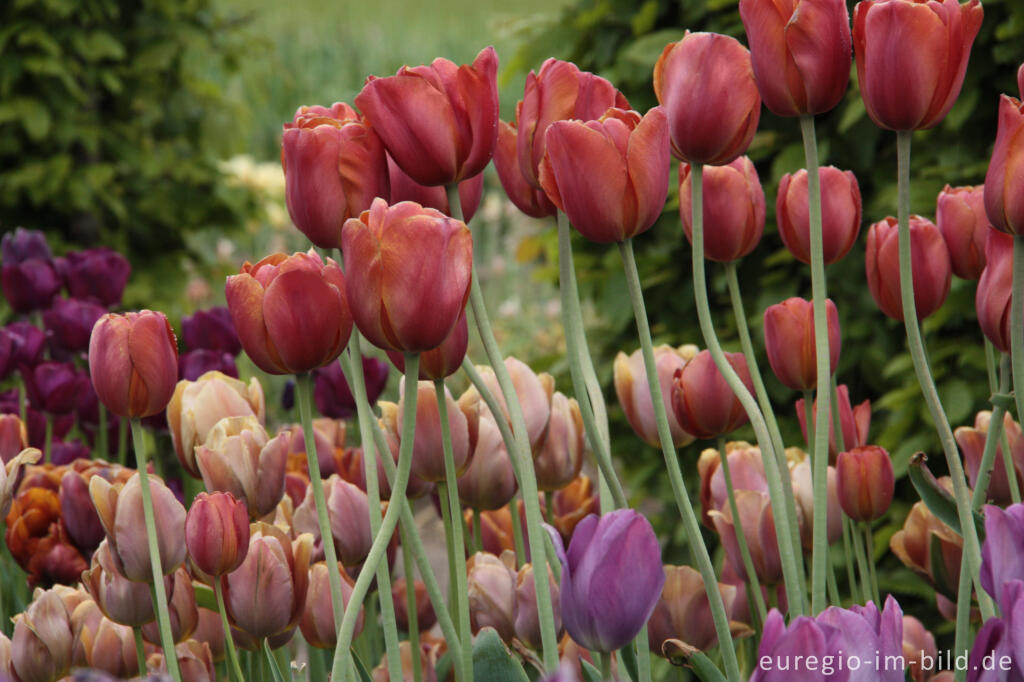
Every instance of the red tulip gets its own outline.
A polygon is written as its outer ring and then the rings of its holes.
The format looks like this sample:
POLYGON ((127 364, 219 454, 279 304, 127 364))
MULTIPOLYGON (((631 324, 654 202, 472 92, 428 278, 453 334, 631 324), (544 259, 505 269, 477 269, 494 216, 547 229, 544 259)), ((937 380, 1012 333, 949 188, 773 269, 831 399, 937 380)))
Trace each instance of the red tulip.
POLYGON ((840 102, 848 84, 851 60, 851 35, 846 0, 740 0, 739 11, 748 37, 755 77, 762 99, 769 110, 781 116, 815 115, 831 110, 840 102))
POLYGON ((964 279, 978 280, 985 265, 985 245, 991 226, 986 214, 984 204, 984 188, 980 186, 953 188, 947 184, 937 197, 936 223, 947 245, 954 274, 964 279))
POLYGON ((419 184, 431 186, 450 184, 479 174, 491 160, 497 136, 498 104, 496 77, 498 60, 493 47, 487 47, 478 54, 472 65, 458 66, 446 59, 436 59, 430 66, 402 67, 394 77, 378 78, 370 76, 355 102, 382 139, 390 155, 402 170, 419 184))
MULTIPOLYGON (((708 350, 700 352, 682 368, 676 371, 672 393, 672 403, 678 422, 683 429, 699 438, 713 438, 730 432, 747 423, 748 418, 744 409, 714 362, 708 350)), ((736 353, 725 353, 726 359, 752 394, 753 389, 750 375, 744 355, 736 353)))
POLYGON ((494 164, 501 184, 511 202, 521 211, 530 217, 541 218, 554 215, 557 210, 543 190, 532 186, 527 179, 526 173, 521 170, 517 153, 517 142, 518 132, 515 123, 499 122, 498 138, 494 156, 494 164))
POLYGON ((123 417, 147 417, 162 411, 171 399, 177 382, 177 343, 169 322, 162 313, 144 310, 123 315, 107 314, 98 320, 92 331, 89 347, 89 368, 94 387, 100 400, 112 414, 123 417))
MULTIPOLYGON (((464 309, 453 329, 438 348, 421 353, 419 369, 419 380, 436 380, 443 379, 457 372, 460 368, 468 347, 468 326, 464 309)), ((399 371, 404 374, 405 369, 404 354, 394 351, 388 351, 387 356, 399 371)))
MULTIPOLYGON (((749 254, 757 245, 763 233, 766 213, 765 198, 755 167, 748 157, 740 157, 723 166, 712 166, 704 169, 702 191, 703 202, 704 248, 705 258, 722 263, 731 262, 749 254)), ((680 214, 687 239, 692 242, 692 185, 691 166, 685 165, 680 168, 679 198, 680 214)))
POLYGON ((236 569, 243 561, 248 550, 249 532, 249 517, 246 504, 229 493, 217 492, 210 494, 202 492, 195 499, 186 516, 185 535, 187 549, 194 565, 205 574, 216 579, 236 569))
MULTIPOLYGON (((857 179, 851 171, 843 171, 831 166, 819 168, 822 206, 822 229, 824 264, 831 264, 843 258, 850 250, 856 241, 859 234, 862 211, 862 201, 857 179)), ((808 197, 808 175, 804 168, 793 174, 785 174, 779 184, 776 206, 777 227, 783 243, 796 259, 806 264, 810 264, 810 243, 808 197)))
MULTIPOLYGON (((427 186, 417 183, 410 177, 388 156, 387 164, 390 180, 390 193, 376 195, 389 198, 389 203, 394 204, 404 201, 411 201, 426 207, 433 208, 447 215, 452 215, 446 191, 442 186, 427 186)), ((469 223, 479 207, 482 195, 484 177, 483 172, 458 182, 461 209, 464 222, 469 223)), ((358 217, 360 213, 355 213, 352 217, 358 217)), ((369 203, 365 208, 369 209, 369 203)))
POLYGON ((667 122, 663 108, 656 107, 641 118, 637 112, 611 108, 598 121, 556 121, 549 126, 546 136, 547 147, 539 171, 541 185, 551 201, 567 214, 570 221, 583 236, 598 243, 610 243, 623 241, 649 229, 661 214, 667 196, 670 159, 669 155, 667 122))
POLYGON ((993 226, 1004 232, 1017 235, 1024 234, 1024 192, 1021 188, 1024 181, 1024 135, 1024 104, 1019 100, 1003 95, 1000 102, 998 131, 992 157, 986 174, 984 196, 986 213, 993 226))
POLYGON ((687 31, 682 40, 667 45, 654 68, 654 87, 659 103, 665 107, 669 122, 673 155, 692 164, 723 165, 744 154, 758 126, 761 100, 755 80, 749 51, 732 37, 713 33, 691 33, 687 31))
MULTIPOLYGON (((839 385, 836 392, 837 400, 832 402, 831 409, 836 409, 834 402, 838 402, 839 417, 844 449, 850 449, 863 446, 867 444, 869 430, 871 419, 871 407, 870 400, 866 400, 854 407, 851 406, 848 387, 844 385, 839 385)), ((803 436, 807 440, 807 429, 805 405, 803 398, 796 401, 795 407, 803 436)), ((836 442, 834 423, 830 413, 829 418, 830 459, 834 461, 839 451, 836 442)), ((816 414, 816 400, 813 405, 814 416, 816 414)))
POLYGON ((990 230, 986 250, 987 264, 979 280, 976 295, 976 308, 979 325, 987 338, 1002 352, 1009 353, 1011 349, 1011 329, 1010 325, 1011 307, 1013 252, 1013 241, 1015 237, 990 230))
POLYGON ((369 211, 364 211, 360 218, 347 220, 343 232, 343 249, 353 316, 359 329, 370 342, 383 349, 410 352, 428 351, 441 345, 455 326, 468 300, 472 271, 472 236, 464 223, 412 202, 402 202, 389 207, 383 199, 376 199, 369 211))
POLYGON ((282 140, 282 163, 285 174, 287 207, 293 222, 314 244, 322 248, 341 248, 341 228, 345 220, 366 210, 376 196, 386 196, 390 188, 383 144, 378 136, 359 114, 346 104, 338 102, 329 109, 319 106, 299 108, 292 122, 285 124, 282 140))
POLYGON ((961 6, 956 0, 864 0, 855 7, 853 23, 853 38, 860 89, 868 115, 879 127, 899 131, 920 130, 935 127, 946 115, 960 93, 972 44, 982 22, 983 11, 979 0, 971 0, 961 6))
MULTIPOLYGON (((812 301, 794 297, 779 304, 769 306, 764 313, 765 348, 773 371, 782 383, 794 390, 808 391, 817 387, 816 351, 812 301)), ((837 370, 841 344, 840 329, 837 308, 829 298, 826 304, 830 366, 832 374, 837 370)))
POLYGON ((228 277, 226 285, 227 304, 244 349, 257 366, 270 374, 291 374, 307 372, 333 362, 347 345, 352 326, 344 275, 334 261, 328 258, 325 264, 314 250, 304 253, 296 253, 291 256, 279 253, 268 256, 254 265, 246 262, 238 275, 228 277))
POLYGON ((836 467, 839 501, 846 515, 856 521, 872 521, 882 517, 888 509, 894 494, 894 474, 891 460, 888 451, 878 446, 866 446, 848 450, 839 454, 836 467))
MULTIPOLYGON (((952 274, 949 254, 941 233, 931 221, 915 215, 910 217, 909 227, 912 253, 911 258, 915 304, 918 319, 923 320, 940 308, 949 292, 952 274)), ((903 313, 900 289, 897 222, 895 218, 889 217, 871 226, 868 233, 866 252, 866 271, 869 290, 882 312, 894 319, 903 320, 903 313)))

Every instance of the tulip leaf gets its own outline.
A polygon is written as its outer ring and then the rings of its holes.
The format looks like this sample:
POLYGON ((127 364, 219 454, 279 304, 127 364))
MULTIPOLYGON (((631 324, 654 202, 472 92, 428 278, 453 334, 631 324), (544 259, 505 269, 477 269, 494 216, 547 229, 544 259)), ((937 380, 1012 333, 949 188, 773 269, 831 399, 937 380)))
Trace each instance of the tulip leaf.
POLYGON ((581 658, 580 661, 582 674, 585 682, 604 682, 601 672, 593 665, 587 661, 581 658))
MULTIPOLYGON (((632 642, 619 650, 620 658, 631 680, 640 680, 638 672, 638 665, 637 656, 634 643, 632 642)), ((646 637, 646 630, 641 636, 646 637)))
POLYGON ((196 603, 198 607, 205 608, 214 612, 218 612, 218 608, 214 591, 211 587, 201 583, 193 582, 193 586, 195 595, 196 603))
POLYGON ((528 678, 522 666, 509 652, 494 629, 490 627, 482 629, 477 637, 473 650, 473 673, 474 679, 485 680, 500 680, 506 682, 528 682, 528 678))
POLYGON ((361 682, 373 682, 372 677, 367 667, 359 657, 354 648, 350 649, 359 678, 361 682))
MULTIPOLYGON (((926 465, 927 457, 922 453, 916 453, 911 459, 908 469, 908 473, 912 483, 923 501, 933 515, 952 529, 956 533, 962 535, 959 516, 954 498, 937 480, 926 465)), ((977 510, 973 511, 974 522, 978 532, 979 540, 983 540, 985 536, 984 518, 977 510)))

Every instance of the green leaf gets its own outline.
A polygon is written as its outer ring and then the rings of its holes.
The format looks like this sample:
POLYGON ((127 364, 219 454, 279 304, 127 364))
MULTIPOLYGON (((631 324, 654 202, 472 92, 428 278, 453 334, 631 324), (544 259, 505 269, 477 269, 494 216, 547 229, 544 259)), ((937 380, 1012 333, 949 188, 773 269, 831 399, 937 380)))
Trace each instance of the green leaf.
POLYGON ((528 678, 520 663, 514 659, 493 628, 486 627, 478 634, 473 650, 473 673, 474 679, 508 682, 528 682, 528 678))
POLYGON ((634 643, 632 642, 618 651, 620 658, 631 680, 639 681, 638 665, 637 656, 634 643))
POLYGON ((202 583, 193 582, 193 585, 197 606, 216 612, 218 609, 215 594, 212 588, 202 583))
POLYGON ((93 31, 87 34, 77 33, 73 34, 72 43, 79 54, 87 61, 95 62, 105 59, 120 60, 125 57, 125 50, 123 45, 111 35, 104 31, 93 31))
POLYGON ((585 682, 604 682, 604 679, 597 668, 587 661, 581 658, 580 661, 582 674, 585 682))
POLYGON ((373 682, 372 677, 367 666, 365 664, 360 658, 355 650, 351 649, 351 653, 361 682, 373 682))
MULTIPOLYGON (((926 457, 921 453, 911 458, 908 473, 913 484, 919 495, 933 515, 948 526, 955 532, 962 535, 960 521, 956 503, 952 495, 940 485, 926 465, 926 457)), ((973 516, 980 540, 984 540, 985 535, 984 518, 981 513, 974 511, 973 516)))

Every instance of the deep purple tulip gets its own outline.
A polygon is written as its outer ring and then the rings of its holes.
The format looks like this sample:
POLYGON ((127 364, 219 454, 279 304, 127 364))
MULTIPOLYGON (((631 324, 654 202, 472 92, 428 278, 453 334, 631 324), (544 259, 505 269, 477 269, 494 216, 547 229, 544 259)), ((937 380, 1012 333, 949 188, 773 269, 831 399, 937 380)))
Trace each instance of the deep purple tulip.
POLYGON ((12 369, 26 365, 33 366, 41 361, 45 338, 44 332, 29 322, 22 321, 8 324, 5 328, 10 337, 12 343, 10 361, 12 369))
POLYGON ((182 317, 182 340, 187 348, 194 351, 201 349, 226 353, 235 356, 241 351, 242 346, 233 324, 228 308, 224 306, 218 306, 209 309, 196 311, 193 315, 182 317))
POLYGON ((94 323, 107 312, 103 307, 89 301, 57 297, 54 302, 52 308, 42 313, 47 338, 51 347, 71 353, 77 353, 88 349, 89 341, 94 323))
POLYGON ((34 258, 18 263, 4 263, 2 267, 2 286, 4 295, 13 310, 19 313, 25 314, 48 308, 63 285, 52 261, 34 258))
MULTIPOLYGON (((30 446, 41 449, 45 447, 45 440, 46 418, 44 414, 26 403, 26 417, 25 421, 28 433, 30 446)), ((0 393, 0 414, 20 414, 18 389, 14 388, 0 393)), ((55 415, 53 422, 53 439, 62 439, 68 434, 74 423, 74 415, 70 414, 55 415)))
POLYGON ((795 679, 804 682, 850 682, 848 667, 837 674, 834 666, 845 644, 843 632, 836 627, 818 622, 814 619, 806 616, 795 618, 787 628, 783 615, 773 608, 765 620, 755 670, 749 682, 790 682, 795 679), (817 670, 810 670, 806 660, 809 655, 817 657, 814 666, 817 670), (821 661, 826 656, 833 665, 822 671, 821 661))
POLYGON ((967 682, 1021 682, 1024 678, 1020 666, 1021 661, 1024 661, 1024 583, 1020 580, 1013 580, 1002 586, 1003 599, 1000 603, 1002 618, 990 618, 978 632, 971 650, 967 670, 967 682))
POLYGON ((52 414, 66 414, 74 410, 85 382, 89 382, 87 375, 68 363, 44 362, 32 367, 23 366, 20 370, 29 402, 35 409, 52 414))
POLYGON ((658 540, 649 522, 644 516, 632 509, 620 509, 601 516, 589 515, 576 526, 567 553, 557 530, 547 526, 562 565, 560 589, 560 605, 564 627, 575 642, 590 650, 609 653, 624 646, 637 636, 650 617, 659 599, 665 579, 658 540))
MULTIPOLYGON (((314 399, 318 410, 324 416, 343 420, 355 413, 355 402, 348 384, 344 377, 339 364, 335 362, 315 371, 314 399)), ((389 370, 388 364, 372 357, 363 356, 362 361, 368 401, 372 406, 386 386, 389 370)))
POLYGON ((52 253, 46 241, 45 235, 41 231, 33 230, 28 230, 22 227, 17 227, 14 232, 5 234, 0 241, 0 260, 5 264, 17 264, 31 259, 52 260, 52 253))
MULTIPOLYGON (((99 400, 91 381, 83 386, 78 398, 75 411, 79 427, 81 428, 90 444, 95 447, 98 441, 99 421, 99 400)), ((107 440, 109 449, 107 453, 97 453, 101 457, 109 457, 117 454, 119 433, 120 417, 107 412, 107 440)))
POLYGON ((982 548, 981 585, 1000 605, 1004 605, 1003 590, 1011 581, 1024 581, 1024 504, 1012 504, 1004 510, 994 505, 988 505, 984 508, 986 533, 982 548))
POLYGON ((10 373, 16 369, 17 365, 13 362, 14 348, 14 342, 10 334, 6 328, 0 327, 0 381, 4 381, 10 373))
POLYGON ((71 296, 75 298, 92 300, 108 308, 120 304, 127 281, 131 271, 131 266, 125 257, 108 247, 101 247, 68 253, 66 257, 57 259, 57 269, 64 281, 71 296))
POLYGON ((199 349, 186 352, 179 356, 178 370, 179 380, 195 381, 203 374, 209 371, 217 371, 237 379, 239 375, 234 356, 230 353, 216 350, 199 349))
POLYGON ((57 466, 69 464, 76 459, 91 459, 91 450, 86 444, 79 440, 66 441, 62 440, 54 440, 51 445, 50 462, 57 466))
POLYGON ((106 535, 98 514, 91 500, 86 479, 76 471, 66 471, 62 477, 59 493, 62 517, 70 539, 85 555, 92 554, 106 535))
POLYGON ((288 380, 283 388, 281 396, 281 402, 282 408, 289 411, 293 409, 295 404, 295 380, 288 380))

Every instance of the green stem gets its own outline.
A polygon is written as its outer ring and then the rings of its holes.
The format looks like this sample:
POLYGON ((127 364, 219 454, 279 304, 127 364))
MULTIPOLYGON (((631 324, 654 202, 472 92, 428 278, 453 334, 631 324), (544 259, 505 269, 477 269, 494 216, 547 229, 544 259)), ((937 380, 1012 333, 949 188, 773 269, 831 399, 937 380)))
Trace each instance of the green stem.
MULTIPOLYGON (((989 485, 995 462, 995 456, 1003 434, 1003 424, 1006 406, 1002 400, 994 399, 992 412, 975 483, 972 499, 972 509, 980 509, 985 502, 989 485)), ((1005 394, 1009 389, 1010 372, 1007 366, 1008 362, 1004 360, 1002 368, 1000 383, 997 390, 997 394, 1005 394)), ((1008 453, 1008 448, 1002 451, 1008 481, 1016 482, 1016 476, 1012 458, 1008 453)))
POLYGON ((523 530, 518 508, 518 498, 514 498, 508 505, 513 532, 513 536, 514 548, 516 556, 516 564, 517 568, 527 563, 527 556, 523 530))
POLYGON ((148 675, 148 669, 146 661, 144 645, 141 626, 136 626, 132 628, 134 637, 137 659, 141 679, 145 679, 148 675))
POLYGON ((755 606, 754 616, 757 621, 751 624, 755 630, 760 630, 760 626, 767 616, 767 612, 760 583, 756 573, 743 527, 735 497, 735 491, 725 447, 724 437, 719 437, 719 445, 720 463, 726 487, 730 511, 732 515, 734 530, 741 555, 743 567, 746 574, 748 594, 752 596, 755 606))
POLYGON ((121 418, 119 423, 118 446, 118 462, 121 466, 125 466, 127 461, 127 452, 128 428, 129 426, 127 418, 121 418))
MULTIPOLYGON (((909 348, 919 384, 942 445, 953 486, 953 491, 964 540, 964 551, 968 556, 971 577, 976 588, 982 619, 987 620, 995 615, 995 611, 992 600, 981 587, 979 578, 981 561, 980 544, 973 518, 970 493, 956 443, 929 368, 917 316, 913 285, 909 221, 910 209, 910 156, 912 131, 899 131, 897 135, 898 167, 898 189, 899 259, 902 309, 909 348)), ((1019 310, 1016 317, 1019 324, 1021 320, 1019 310)), ((1019 407, 1023 396, 1018 396, 1019 407)))
MULTIPOLYGON (((712 563, 702 536, 699 524, 687 491, 672 438, 657 371, 649 325, 631 239, 618 243, 636 323, 661 446, 676 504, 681 512, 684 527, 695 559, 703 579, 728 677, 732 682, 738 682, 740 675, 735 647, 730 632, 728 620, 712 563)), ((699 170, 695 170, 695 175, 699 177, 699 170)), ((765 466, 771 471, 775 467, 765 466)))
POLYGON ((634 644, 636 649, 637 667, 637 682, 651 682, 651 664, 647 624, 645 624, 635 639, 634 644))
POLYGON ((26 391, 25 382, 22 376, 22 380, 18 382, 19 415, 22 422, 27 424, 27 412, 26 391))
POLYGON ((215 579, 213 585, 214 592, 225 640, 225 647, 227 654, 228 665, 229 669, 235 678, 236 682, 245 682, 245 678, 242 673, 236 648, 231 633, 231 629, 227 617, 222 588, 219 579, 215 579))
POLYGON ((134 417, 130 420, 141 487, 144 521, 151 564, 153 581, 151 590, 155 606, 161 639, 169 674, 177 682, 181 682, 181 673, 178 665, 170 623, 167 597, 157 535, 154 512, 147 468, 147 463, 143 430, 139 418, 134 417))
POLYGON ((285 682, 285 678, 270 647, 269 642, 265 637, 262 644, 262 649, 268 666, 275 682, 285 682))
POLYGON ((455 593, 457 570, 455 564, 455 552, 452 545, 453 532, 452 528, 453 522, 451 515, 447 485, 443 480, 436 483, 440 504, 439 504, 444 532, 447 565, 448 571, 449 597, 448 603, 453 615, 457 629, 461 632, 462 628, 460 623, 461 611, 458 607, 457 597, 455 593))
POLYGON ((1011 306, 1010 319, 1012 370, 1015 400, 1018 420, 1024 425, 1024 331, 1024 274, 1024 235, 1017 234, 1014 239, 1011 306))
POLYGON ((403 564, 406 582, 407 628, 408 639, 412 656, 413 682, 422 682, 422 666, 420 660, 420 644, 418 614, 418 605, 415 586, 414 558, 409 543, 409 530, 403 522, 400 526, 401 545, 403 564))
POLYGON ((852 528, 852 521, 843 514, 843 539, 848 581, 851 598, 854 602, 867 603, 866 592, 863 585, 858 585, 856 578, 854 567, 854 550, 851 542, 852 528))
POLYGON ((473 551, 475 552, 482 551, 483 547, 482 542, 482 529, 480 513, 477 509, 472 509, 473 546, 473 551))
MULTIPOLYGON (((716 366, 741 403, 755 432, 765 466, 765 471, 771 503, 774 509, 785 508, 786 504, 781 472, 777 466, 770 466, 771 462, 777 460, 765 420, 756 402, 726 358, 719 342, 712 322, 706 281, 703 246, 704 242, 703 227, 702 164, 693 164, 691 173, 692 191, 692 262, 695 297, 700 329, 716 366)), ((805 614, 805 586, 802 580, 803 573, 796 548, 800 538, 794 538, 791 525, 783 523, 776 526, 778 543, 790 613, 794 616, 805 614)))
POLYGON ((873 536, 871 526, 869 522, 863 522, 863 537, 866 553, 866 557, 870 581, 871 597, 880 609, 882 606, 880 599, 877 576, 875 565, 873 536))
POLYGON ((53 417, 50 413, 46 413, 45 422, 44 453, 43 463, 50 463, 52 457, 51 453, 52 449, 53 433, 53 417))
MULTIPOLYGON (((971 579, 967 554, 963 552, 961 557, 960 576, 958 584, 954 649, 956 656, 969 651, 970 627, 970 616, 972 602, 971 595, 971 579)), ((966 682, 966 667, 956 666, 955 679, 959 682, 966 682)))
POLYGON ((99 425, 97 435, 97 449, 99 453, 98 458, 107 461, 110 455, 109 451, 108 416, 106 408, 102 401, 98 402, 99 425))
MULTIPOLYGON (((1000 380, 996 375, 996 350, 990 341, 984 336, 984 343, 986 355, 986 365, 989 377, 989 384, 991 395, 1006 394, 1010 389, 1011 358, 1004 354, 1000 363, 1000 380), (1002 384, 1001 379, 1005 379, 1006 383, 1002 384)), ((1007 434, 1002 429, 1001 444, 1002 459, 1006 474, 1012 503, 1017 504, 1021 503, 1021 493, 1014 462, 1013 462, 1007 434)), ((975 492, 974 507, 978 506, 976 495, 979 486, 975 486, 975 492)), ((1010 405, 1003 404, 1003 411, 1004 415, 1010 405)), ((994 406, 1000 401, 992 400, 994 406)), ((997 419, 993 411, 992 420, 997 419)), ((1002 417, 998 422, 1002 425, 1002 417)))
POLYGON ((872 598, 871 589, 870 571, 868 567, 865 555, 865 548, 861 538, 858 538, 855 529, 855 524, 851 521, 850 529, 851 533, 851 543, 854 549, 861 579, 862 598, 865 603, 872 598))
POLYGON ((986 369, 990 392, 995 393, 998 389, 998 385, 996 353, 996 349, 986 336, 983 336, 984 347, 986 360, 986 369))
POLYGON ((612 657, 612 653, 604 653, 599 654, 601 677, 602 680, 612 680, 612 670, 611 672, 612 657))
POLYGON ((841 606, 841 600, 834 568, 834 565, 830 565, 830 569, 827 576, 828 580, 827 585, 829 595, 830 603, 834 605, 841 606))

